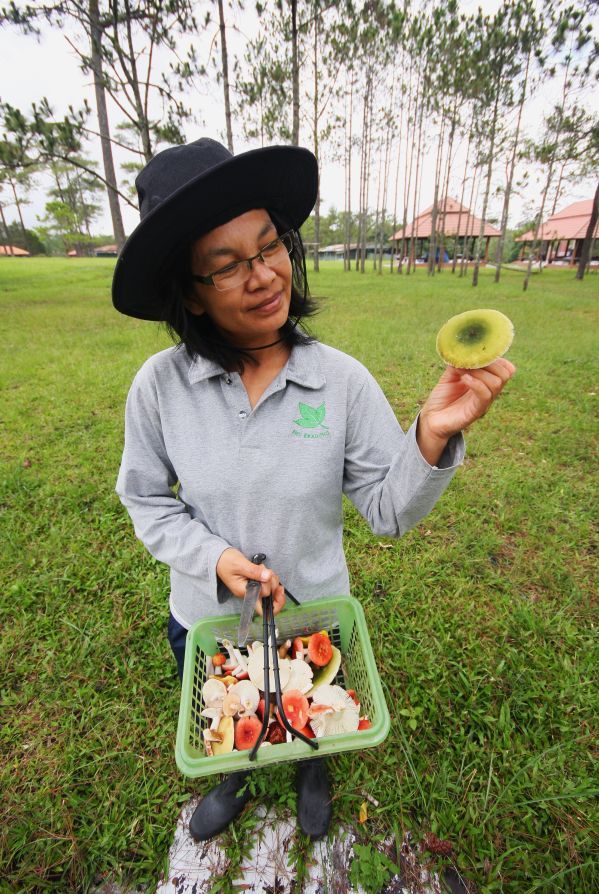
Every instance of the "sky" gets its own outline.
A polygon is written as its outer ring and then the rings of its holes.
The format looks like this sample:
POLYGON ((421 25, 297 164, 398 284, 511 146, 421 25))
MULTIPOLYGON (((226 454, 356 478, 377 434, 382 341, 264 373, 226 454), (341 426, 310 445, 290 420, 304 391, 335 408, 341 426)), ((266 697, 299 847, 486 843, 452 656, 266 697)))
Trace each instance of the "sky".
MULTIPOLYGON (((57 115, 65 114, 69 105, 80 106, 85 98, 95 110, 93 87, 90 78, 81 72, 76 54, 69 44, 63 31, 44 25, 41 42, 31 35, 23 35, 14 27, 0 28, 0 97, 25 111, 33 102, 46 95, 57 115)), ((186 136, 191 140, 207 135, 226 142, 223 104, 219 88, 213 86, 212 90, 197 89, 186 98, 200 120, 187 127, 186 136)), ((344 197, 344 178, 342 166, 325 160, 321 163, 322 214, 332 205, 343 209, 344 197)), ((511 226, 529 216, 538 198, 539 188, 532 182, 524 196, 514 196, 511 206, 510 221, 511 226)), ((25 226, 32 227, 39 225, 38 217, 43 214, 46 198, 41 177, 39 187, 30 192, 28 205, 24 209, 25 226)), ((572 201, 593 197, 592 183, 570 184, 558 207, 564 207, 572 201)), ((538 97, 527 108, 525 118, 528 131, 533 132, 541 127, 543 109, 538 97)), ((112 229, 106 201, 102 199, 103 211, 93 227, 95 232, 109 234, 112 229)), ((254 36, 257 28, 256 16, 246 11, 238 23, 248 37, 254 36)), ((478 5, 482 5, 485 12, 492 13, 499 4, 499 0, 486 0, 481 4, 473 0, 462 0, 461 6, 468 11, 474 11, 478 5)), ((424 177, 419 210, 432 204, 433 177, 424 177)), ((126 232, 130 233, 139 220, 137 211, 122 205, 126 232)), ((236 153, 256 146, 243 141, 240 133, 234 133, 236 153)), ((207 60, 212 36, 209 32, 198 52, 207 60)), ((99 140, 89 143, 88 154, 100 161, 99 140)), ((499 199, 494 199, 488 216, 500 215, 499 199)), ((8 221, 16 218, 16 210, 7 203, 4 208, 8 221)), ((466 148, 458 145, 456 173, 466 148)), ((588 102, 599 111, 599 99, 589 93, 588 102)), ((434 144, 425 163, 434 168, 434 144)), ((235 50, 235 34, 229 36, 229 53, 235 50)), ((115 149, 116 161, 125 160, 125 153, 115 149)), ((449 192, 459 199, 456 182, 449 192)), ((552 97, 545 92, 543 104, 550 102, 552 97)), ((111 126, 118 120, 112 109, 111 126)))

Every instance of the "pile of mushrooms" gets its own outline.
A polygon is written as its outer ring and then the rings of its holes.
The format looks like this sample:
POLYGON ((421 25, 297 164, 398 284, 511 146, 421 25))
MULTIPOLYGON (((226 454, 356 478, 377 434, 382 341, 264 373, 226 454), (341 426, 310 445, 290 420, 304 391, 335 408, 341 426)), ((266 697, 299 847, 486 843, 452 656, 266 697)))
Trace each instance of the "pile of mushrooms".
POLYGON ((211 721, 210 727, 203 730, 203 734, 207 755, 226 753, 233 750, 234 736, 234 723, 233 718, 256 714, 260 699, 260 694, 256 686, 250 680, 241 680, 227 687, 224 682, 213 677, 208 679, 203 686, 202 695, 205 707, 200 714, 211 721))
MULTIPOLYGON (((264 644, 258 641, 247 645, 247 658, 229 640, 225 639, 221 642, 228 656, 218 653, 207 659, 208 676, 202 688, 203 709, 200 714, 211 723, 203 732, 206 752, 208 756, 223 754, 233 750, 235 742, 235 721, 256 714, 264 687, 264 644)), ((322 684, 313 689, 313 670, 298 637, 294 642, 288 640, 278 647, 279 675, 282 693, 296 691, 310 698, 309 724, 316 738, 337 735, 362 729, 360 718, 360 706, 350 693, 338 685, 322 684)), ((270 691, 274 693, 275 685, 272 658, 270 655, 270 691)), ((269 707, 269 725, 276 722, 273 703, 269 707)), ((286 741, 291 741, 291 734, 285 730, 286 741)), ((261 747, 271 744, 265 739, 261 747)))

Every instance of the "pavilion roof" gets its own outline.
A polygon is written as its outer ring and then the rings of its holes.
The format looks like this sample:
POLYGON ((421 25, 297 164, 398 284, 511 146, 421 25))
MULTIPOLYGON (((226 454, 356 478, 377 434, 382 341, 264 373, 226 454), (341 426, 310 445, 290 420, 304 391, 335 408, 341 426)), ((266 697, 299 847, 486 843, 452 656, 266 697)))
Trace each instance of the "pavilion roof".
POLYGON ((29 252, 16 246, 13 246, 5 244, 0 244, 0 255, 13 256, 28 256, 31 254, 29 252))
MULTIPOLYGON (((456 200, 448 196, 438 203, 437 232, 443 231, 443 218, 445 223, 444 230, 446 236, 478 236, 480 232, 481 219, 472 214, 469 209, 462 205, 456 200)), ((405 238, 420 237, 430 237, 432 230, 432 217, 433 205, 426 209, 410 224, 405 227, 405 238)), ((500 231, 489 223, 484 224, 483 236, 500 236, 500 231)), ((390 239, 399 241, 402 237, 402 227, 390 239)))
MULTIPOLYGON (((541 226, 538 238, 542 241, 581 239, 585 238, 589 223, 593 202, 592 198, 573 203, 551 217, 541 226)), ((534 230, 530 230, 516 238, 515 242, 534 242, 534 230)), ((599 236, 599 220, 594 231, 594 237, 599 236)))

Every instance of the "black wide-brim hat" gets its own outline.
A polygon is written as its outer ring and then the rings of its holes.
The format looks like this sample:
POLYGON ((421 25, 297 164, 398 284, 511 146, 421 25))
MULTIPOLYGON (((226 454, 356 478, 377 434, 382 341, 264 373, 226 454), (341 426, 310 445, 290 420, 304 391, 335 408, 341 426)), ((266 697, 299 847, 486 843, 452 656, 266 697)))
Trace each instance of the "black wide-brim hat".
POLYGON ((135 179, 140 209, 140 222, 124 244, 116 264, 112 288, 113 304, 118 311, 133 317, 149 320, 163 320, 163 300, 157 289, 158 275, 178 248, 251 209, 264 208, 277 214, 289 228, 299 229, 314 207, 318 188, 318 170, 315 156, 308 149, 292 146, 275 146, 253 150, 233 156, 225 146, 211 139, 203 138, 189 144, 172 147, 157 153, 135 179))

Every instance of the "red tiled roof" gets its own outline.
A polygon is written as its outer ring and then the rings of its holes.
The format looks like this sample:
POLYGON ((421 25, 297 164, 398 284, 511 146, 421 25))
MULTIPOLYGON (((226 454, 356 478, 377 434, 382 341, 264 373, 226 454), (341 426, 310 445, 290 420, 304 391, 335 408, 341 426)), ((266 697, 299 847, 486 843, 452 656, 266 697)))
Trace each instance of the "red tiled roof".
MULTIPOLYGON (((541 226, 538 238, 543 241, 552 241, 558 239, 584 239, 589 223, 592 208, 593 200, 589 199, 573 203, 551 217, 541 226)), ((534 231, 530 230, 516 238, 515 242, 529 242, 534 241, 534 231)), ((599 237, 599 220, 594 233, 594 237, 599 237)))
MULTIPOLYGON (((444 231, 446 236, 479 236, 481 219, 472 214, 469 210, 451 197, 447 197, 444 201, 439 202, 436 228, 439 233, 443 228, 443 218, 445 218, 445 224, 444 231)), ((409 239, 413 236, 426 238, 431 236, 432 228, 432 205, 421 213, 412 223, 407 225, 405 231, 405 237, 409 239)), ((501 232, 489 223, 485 223, 483 236, 499 236, 501 232)), ((401 227, 390 239, 399 241, 402 237, 401 227)))
POLYGON ((0 255, 15 256, 30 256, 29 252, 18 247, 4 244, 0 244, 0 255))

